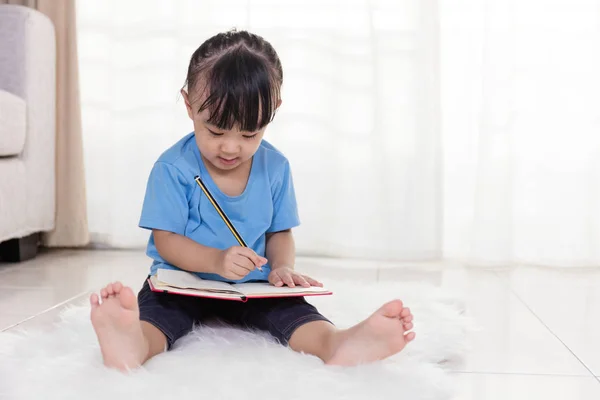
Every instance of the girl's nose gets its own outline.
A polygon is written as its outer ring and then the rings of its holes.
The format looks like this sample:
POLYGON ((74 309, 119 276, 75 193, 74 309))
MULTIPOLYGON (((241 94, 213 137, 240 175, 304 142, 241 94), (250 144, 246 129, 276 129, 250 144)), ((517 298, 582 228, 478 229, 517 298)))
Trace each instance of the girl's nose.
POLYGON ((230 154, 237 154, 239 151, 240 147, 237 141, 232 139, 225 139, 222 144, 221 146, 221 150, 223 153, 230 154))

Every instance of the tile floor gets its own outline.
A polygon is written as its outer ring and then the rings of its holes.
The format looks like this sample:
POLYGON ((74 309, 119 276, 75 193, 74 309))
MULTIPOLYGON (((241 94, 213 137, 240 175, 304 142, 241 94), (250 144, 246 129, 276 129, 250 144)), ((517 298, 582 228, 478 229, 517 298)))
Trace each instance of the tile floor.
MULTIPOLYGON (((560 270, 529 267, 521 267, 508 270, 487 270, 466 268, 460 265, 427 263, 398 264, 362 261, 302 258, 297 261, 300 270, 317 275, 324 280, 339 277, 364 281, 393 280, 427 282, 465 294, 467 311, 483 329, 469 337, 472 348, 461 364, 450 367, 458 389, 455 400, 586 399, 600 399, 600 269, 560 270)), ((86 301, 89 293, 109 281, 118 280, 139 288, 149 265, 143 251, 90 251, 63 250, 44 253, 33 260, 19 264, 0 264, 0 331, 16 327, 49 328, 63 305, 86 301)))

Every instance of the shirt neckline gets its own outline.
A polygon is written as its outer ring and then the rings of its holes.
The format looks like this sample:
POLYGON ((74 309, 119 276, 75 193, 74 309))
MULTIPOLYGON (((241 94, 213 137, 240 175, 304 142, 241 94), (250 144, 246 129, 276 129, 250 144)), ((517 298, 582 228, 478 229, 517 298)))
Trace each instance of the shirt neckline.
POLYGON ((254 179, 257 173, 259 163, 258 158, 261 153, 261 146, 252 157, 251 162, 250 171, 246 185, 242 193, 236 196, 231 196, 221 191, 213 179, 205 164, 195 140, 195 134, 194 134, 192 146, 193 145, 195 154, 197 158, 200 169, 200 176, 203 181, 209 188, 212 193, 216 193, 230 201, 238 201, 244 199, 248 194, 255 179, 254 179))

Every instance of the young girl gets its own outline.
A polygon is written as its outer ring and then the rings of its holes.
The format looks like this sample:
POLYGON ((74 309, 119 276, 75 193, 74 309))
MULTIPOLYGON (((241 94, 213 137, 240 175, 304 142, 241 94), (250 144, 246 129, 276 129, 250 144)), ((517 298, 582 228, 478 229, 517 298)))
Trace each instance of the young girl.
MULTIPOLYGON (((209 38, 192 55, 188 70, 186 88, 182 93, 194 130, 161 155, 150 173, 139 226, 151 230, 147 253, 153 259, 150 274, 155 274, 159 268, 181 269, 195 273, 202 278, 232 282, 267 281, 276 286, 322 285, 315 280, 295 271, 295 247, 291 229, 299 225, 299 221, 290 166, 285 156, 263 139, 265 129, 281 103, 280 92, 283 75, 281 63, 273 47, 261 37, 244 31, 232 31, 209 38), (249 246, 241 247, 195 181, 196 175, 200 177, 249 246)), ((353 365, 382 359, 401 351, 414 337, 411 311, 399 300, 390 301, 377 310, 366 320, 347 330, 339 330, 302 297, 273 299, 254 299, 245 303, 151 292, 146 282, 136 298, 131 289, 118 282, 106 285, 101 291, 102 302, 95 293, 91 297, 91 321, 97 334, 105 366, 126 370, 139 366, 152 357, 171 348, 178 339, 190 332, 195 324, 218 318, 234 325, 267 331, 282 343, 296 351, 312 354, 333 365, 353 365)))

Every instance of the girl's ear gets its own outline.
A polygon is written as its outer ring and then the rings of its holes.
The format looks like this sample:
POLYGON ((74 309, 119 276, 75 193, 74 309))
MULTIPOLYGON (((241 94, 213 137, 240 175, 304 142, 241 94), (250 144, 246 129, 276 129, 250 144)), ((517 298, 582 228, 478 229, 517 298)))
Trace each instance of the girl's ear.
POLYGON ((190 102, 189 97, 187 93, 183 88, 181 91, 182 96, 183 96, 188 114, 189 118, 193 120, 194 120, 193 110, 190 102))
POLYGON ((283 100, 279 99, 276 105, 276 108, 277 110, 282 103, 282 101, 283 100))

